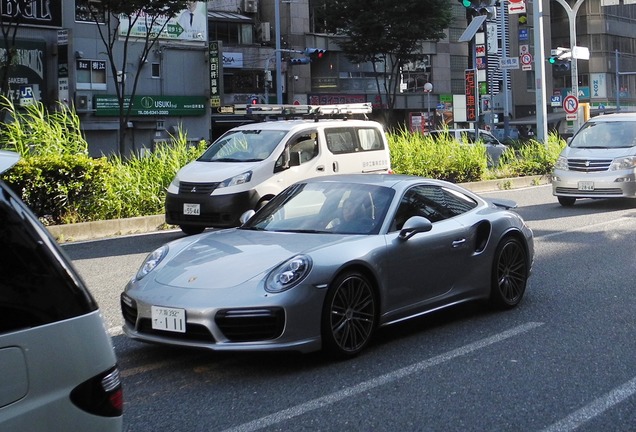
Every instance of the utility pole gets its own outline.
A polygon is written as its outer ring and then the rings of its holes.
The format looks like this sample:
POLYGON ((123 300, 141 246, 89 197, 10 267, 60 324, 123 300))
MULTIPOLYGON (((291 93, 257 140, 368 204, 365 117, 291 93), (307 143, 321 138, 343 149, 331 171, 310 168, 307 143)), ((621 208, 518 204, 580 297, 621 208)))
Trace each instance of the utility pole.
POLYGON ((545 83, 545 61, 543 13, 543 0, 534 0, 533 5, 533 24, 535 31, 534 39, 535 51, 535 68, 536 106, 537 124, 536 139, 547 144, 547 134, 548 136, 547 123, 546 90, 545 83))

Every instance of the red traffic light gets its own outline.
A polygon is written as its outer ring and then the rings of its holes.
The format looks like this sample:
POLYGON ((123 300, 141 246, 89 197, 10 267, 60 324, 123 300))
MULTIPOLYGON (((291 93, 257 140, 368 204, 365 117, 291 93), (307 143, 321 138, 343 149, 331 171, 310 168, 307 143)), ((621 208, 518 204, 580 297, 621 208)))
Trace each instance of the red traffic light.
POLYGON ((321 59, 327 51, 325 49, 313 48, 306 48, 302 53, 306 56, 310 58, 311 60, 316 59, 321 59))

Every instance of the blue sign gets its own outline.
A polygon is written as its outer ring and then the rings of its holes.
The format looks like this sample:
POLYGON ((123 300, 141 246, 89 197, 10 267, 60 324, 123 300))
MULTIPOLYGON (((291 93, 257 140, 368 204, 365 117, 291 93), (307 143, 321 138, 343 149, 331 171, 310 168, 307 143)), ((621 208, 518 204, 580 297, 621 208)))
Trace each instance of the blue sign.
POLYGON ((446 105, 442 103, 441 103, 437 105, 436 108, 436 109, 441 110, 446 108, 446 105))
POLYGON ((519 29, 518 33, 518 37, 520 41, 528 41, 529 39, 529 34, 528 29, 519 29))

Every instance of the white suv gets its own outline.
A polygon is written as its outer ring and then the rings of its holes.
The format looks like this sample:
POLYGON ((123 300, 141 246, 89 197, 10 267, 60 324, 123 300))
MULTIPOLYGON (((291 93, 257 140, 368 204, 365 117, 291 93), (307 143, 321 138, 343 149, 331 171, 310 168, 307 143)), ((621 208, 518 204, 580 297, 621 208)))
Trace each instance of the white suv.
MULTIPOLYGON (((0 312, 0 431, 121 431, 123 426, 122 410, 123 404, 119 372, 111 340, 107 333, 97 304, 72 266, 48 232, 20 199, 4 182, 0 182, 0 312)), ((20 159, 17 154, 0 150, 0 174, 11 167, 20 159)))

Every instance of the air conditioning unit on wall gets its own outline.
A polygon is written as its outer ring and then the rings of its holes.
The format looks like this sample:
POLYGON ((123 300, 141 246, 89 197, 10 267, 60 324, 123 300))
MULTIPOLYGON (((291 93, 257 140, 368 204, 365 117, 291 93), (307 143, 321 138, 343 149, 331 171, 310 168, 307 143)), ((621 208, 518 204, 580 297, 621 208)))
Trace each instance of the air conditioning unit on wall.
POLYGON ((246 13, 257 13, 258 9, 258 4, 257 0, 243 0, 242 10, 246 13))
POLYGON ((80 94, 75 96, 75 108, 77 111, 84 112, 89 110, 89 96, 87 95, 82 95, 80 94))
POLYGON ((262 22, 257 24, 257 37, 259 42, 270 42, 271 40, 271 26, 269 22, 262 22))

